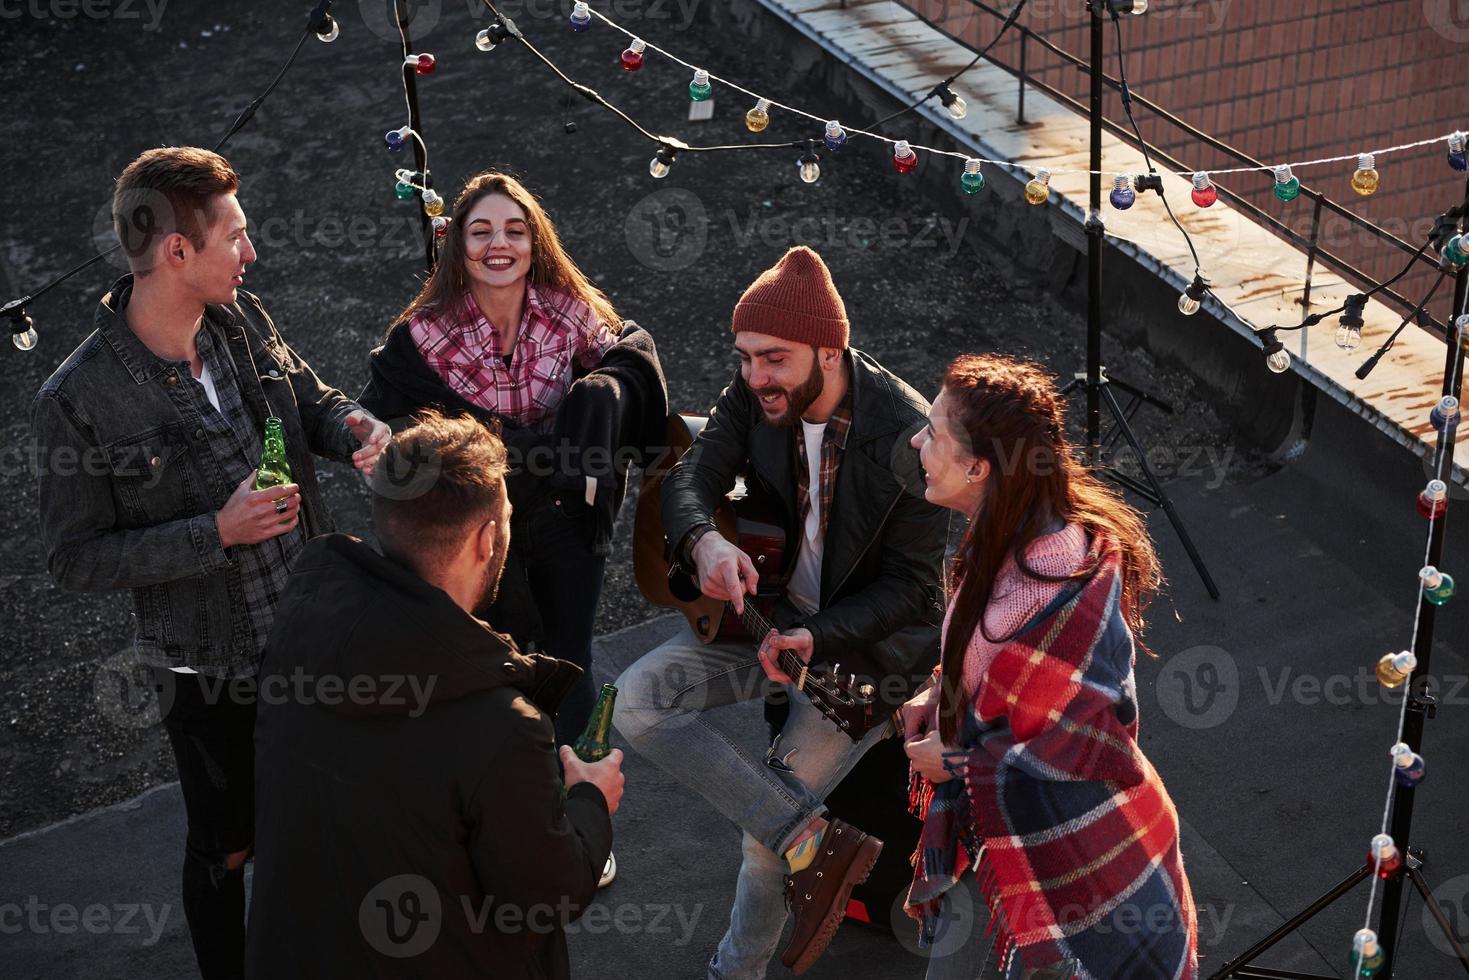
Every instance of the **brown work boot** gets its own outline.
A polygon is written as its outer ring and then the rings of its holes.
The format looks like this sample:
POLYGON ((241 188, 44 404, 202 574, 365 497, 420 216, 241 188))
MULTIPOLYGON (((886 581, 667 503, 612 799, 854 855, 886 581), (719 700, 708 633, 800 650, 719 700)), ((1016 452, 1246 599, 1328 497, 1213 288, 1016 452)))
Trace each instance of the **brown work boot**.
POLYGON ((817 857, 806 869, 786 877, 786 902, 794 916, 794 926, 790 941, 782 955, 782 963, 797 975, 803 974, 825 951, 842 923, 852 888, 866 880, 884 845, 881 841, 842 821, 834 819, 828 824, 817 857))

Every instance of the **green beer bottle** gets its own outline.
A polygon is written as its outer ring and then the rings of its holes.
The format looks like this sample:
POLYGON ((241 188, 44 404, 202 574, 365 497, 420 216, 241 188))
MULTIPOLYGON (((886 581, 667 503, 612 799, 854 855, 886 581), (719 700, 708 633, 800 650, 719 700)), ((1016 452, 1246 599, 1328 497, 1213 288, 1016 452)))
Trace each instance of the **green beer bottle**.
POLYGON ((268 417, 265 422, 264 447, 256 478, 255 489, 259 490, 290 483, 292 479, 291 470, 286 453, 281 420, 276 417, 268 417))
POLYGON ((584 763, 595 763, 605 758, 611 753, 610 736, 614 705, 617 692, 616 687, 610 684, 604 684, 593 712, 584 731, 573 746, 573 751, 584 763))

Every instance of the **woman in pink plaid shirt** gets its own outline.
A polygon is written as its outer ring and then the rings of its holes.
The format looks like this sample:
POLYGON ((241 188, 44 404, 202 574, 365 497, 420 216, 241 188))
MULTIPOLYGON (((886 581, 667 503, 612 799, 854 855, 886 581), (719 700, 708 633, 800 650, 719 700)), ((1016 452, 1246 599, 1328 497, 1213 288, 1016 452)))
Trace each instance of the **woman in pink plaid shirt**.
POLYGON ((599 417, 624 412, 645 415, 662 423, 667 395, 651 338, 635 324, 622 322, 605 293, 592 284, 567 254, 545 209, 516 178, 488 171, 471 179, 454 203, 452 225, 442 244, 438 267, 391 327, 383 346, 371 354, 372 376, 360 402, 384 418, 401 420, 427 405, 470 414, 501 428, 514 471, 508 481, 513 512, 510 554, 497 601, 485 616, 495 628, 512 634, 523 647, 536 641, 547 653, 583 667, 583 679, 562 704, 556 722, 557 742, 572 743, 588 719, 596 697, 589 663, 593 621, 603 581, 610 525, 625 485, 625 468, 596 469, 580 461, 579 427, 567 427, 559 416, 573 382, 596 369, 599 383, 582 411, 599 417))

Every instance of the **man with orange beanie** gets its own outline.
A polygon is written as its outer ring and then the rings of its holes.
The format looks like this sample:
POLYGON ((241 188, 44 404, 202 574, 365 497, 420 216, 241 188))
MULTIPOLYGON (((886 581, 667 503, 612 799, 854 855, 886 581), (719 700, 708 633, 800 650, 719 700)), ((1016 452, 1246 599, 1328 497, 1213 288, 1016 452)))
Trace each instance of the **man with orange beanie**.
POLYGON ((748 493, 782 515, 791 571, 772 619, 780 627, 755 643, 701 642, 687 627, 629 667, 617 682, 616 727, 632 746, 696 791, 743 830, 743 859, 728 930, 708 966, 711 980, 760 979, 780 940, 789 907, 796 921, 781 962, 800 975, 825 951, 841 922, 852 886, 866 879, 883 843, 840 820, 826 820, 823 800, 873 744, 892 733, 891 714, 937 663, 946 516, 899 477, 920 472, 907 440, 926 420, 928 402, 875 360, 850 346, 847 312, 824 261, 812 249, 798 245, 757 278, 736 304, 731 323, 741 368, 713 408, 704 430, 664 482, 661 514, 674 559, 707 596, 728 601, 738 615, 759 581, 752 558, 718 532, 713 513, 743 473, 748 493), (785 650, 814 667, 839 667, 853 690, 870 683, 876 702, 875 725, 846 733, 817 709, 776 661, 785 650), (705 713, 710 709, 762 696, 775 690, 789 696, 790 714, 764 761, 747 753, 705 713))

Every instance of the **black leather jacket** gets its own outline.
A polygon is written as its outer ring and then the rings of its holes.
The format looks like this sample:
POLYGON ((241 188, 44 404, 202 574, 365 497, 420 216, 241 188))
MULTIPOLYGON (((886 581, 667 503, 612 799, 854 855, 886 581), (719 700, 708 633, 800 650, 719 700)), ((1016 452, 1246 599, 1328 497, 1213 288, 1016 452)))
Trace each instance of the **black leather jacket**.
MULTIPOLYGON (((797 621, 814 635, 813 664, 840 662, 844 670, 872 680, 877 688, 880 716, 895 711, 937 662, 943 609, 942 566, 948 526, 947 511, 925 501, 920 467, 908 439, 927 421, 928 401, 866 354, 852 348, 847 359, 851 372, 852 422, 840 466, 825 538, 819 611, 797 621)), ((779 508, 792 555, 797 541, 796 452, 793 431, 771 428, 739 373, 712 409, 707 425, 664 483, 662 501, 664 528, 681 564, 692 567, 686 546, 691 532, 710 523, 716 507, 743 473, 749 493, 764 495, 779 508)))

